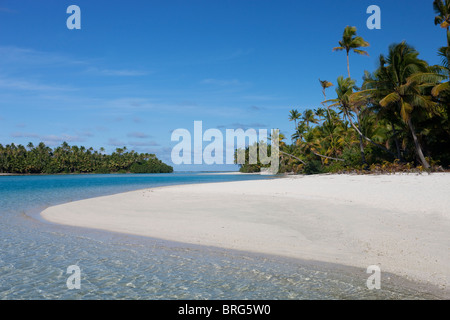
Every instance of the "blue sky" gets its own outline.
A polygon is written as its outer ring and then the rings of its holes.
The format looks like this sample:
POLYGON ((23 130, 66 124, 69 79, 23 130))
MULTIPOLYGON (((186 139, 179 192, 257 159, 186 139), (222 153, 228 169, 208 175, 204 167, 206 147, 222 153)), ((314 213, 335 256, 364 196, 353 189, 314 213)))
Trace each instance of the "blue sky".
MULTIPOLYGON (((200 0, 123 1, 49 0, 0 0, 0 144, 22 144, 44 142, 53 147, 63 142, 97 148, 103 147, 110 153, 118 146, 154 154, 171 165, 170 152, 177 142, 171 142, 171 131, 182 127, 193 132, 194 121, 202 120, 204 129, 279 128, 288 138, 293 132, 293 123, 288 121, 289 109, 318 108, 323 99, 319 78, 335 82, 338 76, 347 74, 345 52, 331 52, 341 38, 345 25, 357 26, 357 33, 370 43, 369 57, 350 55, 351 76, 360 84, 364 70, 374 71, 379 54, 386 53, 389 45, 404 40, 413 45, 430 64, 439 64, 437 49, 445 44, 445 32, 434 24, 433 0, 332 0, 328 1, 200 0), (66 8, 73 3, 81 8, 81 30, 68 30, 66 8), (368 30, 366 8, 373 3, 381 8, 381 30, 368 30)), ((180 165, 175 170, 235 170, 235 166, 180 165)), ((334 97, 334 87, 327 90, 328 98, 334 97)))

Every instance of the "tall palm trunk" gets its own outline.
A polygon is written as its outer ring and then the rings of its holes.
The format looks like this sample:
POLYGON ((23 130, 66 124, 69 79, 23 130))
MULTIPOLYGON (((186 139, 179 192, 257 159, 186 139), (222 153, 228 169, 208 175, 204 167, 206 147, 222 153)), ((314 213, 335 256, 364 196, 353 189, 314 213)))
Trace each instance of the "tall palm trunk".
POLYGON ((450 46, 450 37, 448 36, 449 32, 449 27, 447 27, 447 45, 450 46))
POLYGON ((363 134, 359 129, 353 122, 348 113, 349 112, 344 111, 345 114, 351 125, 360 136, 367 141, 374 145, 390 154, 394 157, 395 157, 395 154, 394 154, 389 150, 383 146, 375 142, 363 134))
POLYGON ((347 64, 348 74, 348 78, 351 78, 350 72, 349 61, 349 50, 347 50, 347 64))
POLYGON ((345 159, 343 159, 332 157, 326 156, 318 153, 312 150, 311 151, 313 154, 322 158, 329 159, 337 161, 340 161, 345 162, 345 159))
MULTIPOLYGON (((363 166, 366 166, 367 164, 365 156, 363 141, 362 135, 360 134, 359 133, 360 147, 361 158, 363 166)), ((357 112, 358 126, 359 130, 362 131, 361 128, 360 114, 361 113, 357 112)))
MULTIPOLYGON (((297 126, 296 119, 294 119, 295 130, 297 130, 297 126)), ((291 141, 294 142, 294 140, 295 139, 291 138, 291 141)))
MULTIPOLYGON (((327 110, 326 112, 329 124, 330 125, 332 124, 330 112, 330 108, 331 107, 327 106, 327 110)), ((334 132, 330 131, 330 139, 333 140, 333 133, 334 132)), ((323 101, 326 101, 326 96, 325 89, 324 87, 323 92, 325 100, 323 101)), ((335 153, 334 153, 335 155, 337 154, 335 153)))
POLYGON ((398 140, 398 134, 393 123, 391 121, 392 132, 393 130, 393 136, 396 146, 397 153, 397 157, 401 162, 405 162, 404 161, 400 148, 400 144, 398 140))
POLYGON ((431 167, 425 158, 419 141, 415 132, 415 130, 412 122, 410 117, 407 122, 414 140, 415 147, 416 153, 420 161, 425 168, 428 169, 431 167))
POLYGON ((295 156, 282 151, 279 151, 280 155, 281 153, 281 158, 283 154, 298 160, 299 161, 303 164, 306 165, 306 162, 305 162, 299 158, 295 156))

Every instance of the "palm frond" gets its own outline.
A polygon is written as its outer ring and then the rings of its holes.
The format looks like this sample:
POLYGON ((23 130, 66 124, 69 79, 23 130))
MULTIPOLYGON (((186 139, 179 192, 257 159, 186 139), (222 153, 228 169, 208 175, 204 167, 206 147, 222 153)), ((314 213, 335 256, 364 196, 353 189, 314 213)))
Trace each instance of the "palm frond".
POLYGON ((410 117, 411 112, 412 114, 413 108, 408 102, 404 101, 403 100, 401 107, 400 113, 402 118, 406 123, 410 117))
POLYGON ((430 84, 436 84, 445 79, 447 77, 444 75, 430 72, 426 73, 422 72, 418 72, 414 74, 407 78, 407 83, 417 82, 418 83, 425 84, 423 83, 430 84))
POLYGON ((445 82, 437 85, 432 89, 431 94, 435 97, 436 97, 440 95, 445 92, 448 93, 450 93, 450 84, 449 82, 445 82))
POLYGON ((341 51, 345 49, 344 47, 335 47, 331 50, 334 51, 341 51))
POLYGON ((369 56, 368 52, 363 50, 355 49, 353 51, 358 54, 361 55, 369 56))
POLYGON ((393 92, 389 94, 381 100, 380 99, 379 103, 382 107, 386 107, 391 104, 397 102, 401 100, 401 96, 396 92, 393 92))

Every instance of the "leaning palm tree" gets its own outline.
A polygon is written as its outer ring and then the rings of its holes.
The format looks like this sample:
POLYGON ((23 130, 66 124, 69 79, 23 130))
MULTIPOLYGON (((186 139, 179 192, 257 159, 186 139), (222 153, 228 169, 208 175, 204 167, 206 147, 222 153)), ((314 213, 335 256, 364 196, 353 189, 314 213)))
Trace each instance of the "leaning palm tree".
POLYGON ((302 139, 297 139, 296 143, 302 153, 311 153, 321 158, 325 164, 329 160, 339 161, 344 162, 344 159, 337 158, 322 154, 322 150, 326 151, 323 153, 330 153, 330 150, 324 150, 322 143, 325 141, 321 135, 321 131, 317 127, 313 128, 308 127, 304 133, 302 139))
MULTIPOLYGON (((375 89, 373 84, 376 83, 376 75, 366 72, 363 85, 362 90, 352 95, 351 99, 353 103, 360 103, 357 101, 363 101, 367 105, 371 105, 368 109, 371 113, 376 114, 377 122, 388 123, 390 126, 390 135, 387 139, 386 144, 392 145, 388 143, 392 139, 395 145, 397 154, 395 158, 402 162, 405 162, 399 141, 399 137, 404 130, 404 126, 397 113, 393 113, 389 110, 380 106, 379 101, 382 98, 378 95, 381 93, 375 89)), ((385 65, 384 57, 380 57, 380 65, 385 65)))
POLYGON ((398 116, 407 126, 413 139, 416 155, 423 167, 430 168, 430 166, 424 155, 422 146, 417 135, 413 119, 419 117, 425 112, 432 112, 437 104, 426 91, 435 86, 445 77, 432 71, 426 62, 418 58, 419 53, 412 47, 407 44, 403 41, 402 43, 391 45, 387 59, 382 56, 380 59, 381 63, 380 68, 375 72, 376 78, 374 84, 374 94, 378 96, 380 106, 387 109, 390 113, 398 116))
POLYGON ((336 89, 337 97, 338 98, 323 102, 325 103, 330 102, 334 103, 328 107, 338 107, 340 110, 349 121, 359 135, 360 148, 361 158, 363 165, 367 164, 365 157, 363 141, 363 137, 365 137, 361 131, 360 126, 359 112, 357 112, 358 110, 354 109, 352 104, 350 98, 356 88, 354 79, 348 78, 344 79, 341 75, 337 81, 337 87, 336 89), (355 112, 358 120, 357 126, 354 123, 352 117, 355 112))
MULTIPOLYGON (((289 153, 288 153, 281 150, 286 150, 288 147, 284 141, 282 141, 286 138, 284 134, 280 133, 278 134, 279 146, 279 153, 281 158, 285 155, 291 158, 295 159, 299 161, 303 164, 305 164, 307 163, 303 160, 289 153)), ((268 139, 270 141, 272 140, 272 136, 269 136, 268 139)))
POLYGON ((368 56, 367 52, 357 48, 365 47, 369 47, 369 43, 365 41, 362 37, 356 35, 356 27, 347 26, 344 31, 342 40, 339 41, 339 47, 333 48, 333 51, 339 51, 346 50, 347 62, 348 77, 351 78, 350 74, 349 57, 349 52, 352 51, 358 54, 368 56))

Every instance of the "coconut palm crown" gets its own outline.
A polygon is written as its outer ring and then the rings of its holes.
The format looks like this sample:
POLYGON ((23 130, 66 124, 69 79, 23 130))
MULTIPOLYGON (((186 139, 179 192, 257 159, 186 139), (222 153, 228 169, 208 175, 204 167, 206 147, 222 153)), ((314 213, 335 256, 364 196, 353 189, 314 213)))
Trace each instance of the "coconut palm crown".
POLYGON ((357 31, 356 27, 347 26, 344 31, 343 35, 342 40, 338 41, 340 46, 333 48, 333 51, 341 51, 345 50, 347 57, 347 63, 348 77, 351 78, 350 72, 349 59, 349 52, 352 51, 360 55, 364 55, 369 56, 368 52, 358 49, 364 47, 368 47, 371 45, 361 37, 356 35, 356 31, 357 31))

